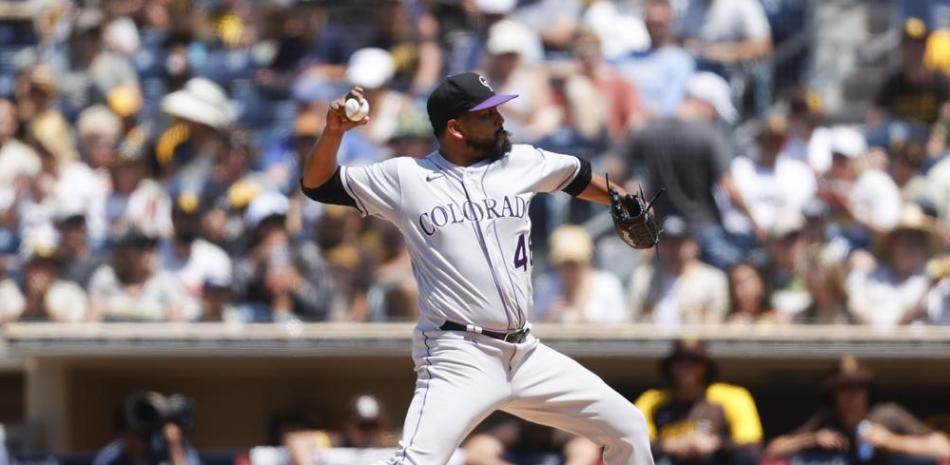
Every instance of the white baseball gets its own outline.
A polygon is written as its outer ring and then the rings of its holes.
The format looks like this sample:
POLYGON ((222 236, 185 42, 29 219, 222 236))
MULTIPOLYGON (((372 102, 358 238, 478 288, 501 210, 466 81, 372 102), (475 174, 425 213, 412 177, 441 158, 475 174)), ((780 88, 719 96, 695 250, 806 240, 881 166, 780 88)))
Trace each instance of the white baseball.
POLYGON ((348 119, 352 121, 360 121, 368 115, 369 111, 369 103, 364 99, 357 100, 355 99, 351 98, 346 100, 345 105, 345 113, 348 119))

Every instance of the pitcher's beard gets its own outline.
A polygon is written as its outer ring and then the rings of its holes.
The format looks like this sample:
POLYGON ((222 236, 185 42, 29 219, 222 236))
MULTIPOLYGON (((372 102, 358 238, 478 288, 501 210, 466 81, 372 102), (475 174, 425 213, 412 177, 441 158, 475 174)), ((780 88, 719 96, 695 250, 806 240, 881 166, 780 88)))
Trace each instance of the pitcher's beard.
POLYGON ((466 145, 481 154, 481 158, 495 159, 499 159, 507 155, 510 151, 512 147, 509 137, 510 133, 501 128, 495 135, 494 139, 490 141, 482 141, 466 140, 466 145))

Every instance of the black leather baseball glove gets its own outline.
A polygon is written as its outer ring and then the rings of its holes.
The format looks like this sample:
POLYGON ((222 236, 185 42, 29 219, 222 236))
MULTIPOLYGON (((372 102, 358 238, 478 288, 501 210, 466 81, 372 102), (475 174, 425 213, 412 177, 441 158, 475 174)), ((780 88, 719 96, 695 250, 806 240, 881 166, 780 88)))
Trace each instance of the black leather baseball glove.
POLYGON ((638 249, 647 249, 656 245, 659 241, 662 231, 649 211, 657 197, 662 193, 662 188, 647 205, 644 200, 642 189, 639 194, 627 194, 623 197, 611 187, 608 179, 607 183, 611 206, 610 210, 615 230, 622 240, 632 247, 638 249))

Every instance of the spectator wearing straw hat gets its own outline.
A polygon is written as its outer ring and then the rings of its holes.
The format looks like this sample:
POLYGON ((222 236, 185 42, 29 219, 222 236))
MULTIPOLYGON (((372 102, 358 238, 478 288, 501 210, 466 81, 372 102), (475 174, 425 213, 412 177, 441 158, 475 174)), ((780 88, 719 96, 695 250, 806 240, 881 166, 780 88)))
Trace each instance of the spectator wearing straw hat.
POLYGON ((873 261, 853 259, 855 264, 848 278, 849 310, 859 323, 881 327, 890 327, 911 323, 923 317, 923 307, 927 293, 934 282, 925 272, 925 265, 928 259, 944 248, 945 242, 932 218, 926 216, 920 208, 913 204, 905 204, 896 226, 885 234, 878 243, 878 254, 873 261))
POLYGON ((593 244, 590 236, 582 226, 565 225, 558 228, 551 235, 549 242, 549 262, 556 272, 539 277, 535 300, 535 311, 543 321, 567 323, 589 322, 614 323, 630 320, 623 301, 622 286, 619 280, 611 273, 592 268, 593 244))
POLYGON ((872 392, 873 375, 862 362, 848 356, 837 361, 822 385, 828 402, 795 431, 777 437, 768 444, 765 452, 766 456, 785 456, 801 453, 832 453, 847 454, 851 460, 861 462, 890 463, 886 460, 902 455, 920 458, 943 459, 950 457, 950 441, 945 434, 933 431, 910 413, 895 403, 874 403, 872 392))
POLYGON ((185 83, 184 87, 163 97, 160 106, 163 113, 171 118, 171 125, 159 137, 156 143, 156 159, 165 170, 172 172, 190 163, 202 163, 211 158, 220 143, 218 136, 234 122, 235 118, 226 93, 219 85, 208 79, 199 77, 190 79, 185 83))

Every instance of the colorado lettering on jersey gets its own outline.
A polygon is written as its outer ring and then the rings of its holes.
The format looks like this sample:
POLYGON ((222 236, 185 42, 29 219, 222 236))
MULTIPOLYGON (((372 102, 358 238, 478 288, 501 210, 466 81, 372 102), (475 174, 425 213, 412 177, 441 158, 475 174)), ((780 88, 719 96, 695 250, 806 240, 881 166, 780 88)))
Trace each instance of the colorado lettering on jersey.
POLYGON ((509 217, 516 218, 524 218, 528 209, 528 201, 518 196, 506 196, 499 200, 488 198, 473 202, 466 201, 459 206, 453 203, 437 206, 419 216, 418 223, 423 232, 428 236, 432 236, 441 228, 447 225, 509 217))
POLYGON ((530 261, 529 229, 530 225, 528 210, 535 195, 566 190, 569 184, 583 190, 589 181, 590 169, 576 157, 546 151, 527 145, 515 144, 507 156, 499 160, 462 167, 448 161, 437 151, 422 159, 399 157, 364 166, 345 166, 340 169, 340 183, 362 215, 373 215, 396 224, 405 237, 420 295, 419 306, 424 329, 437 328, 445 321, 465 322, 500 331, 521 326, 534 297, 528 265, 530 261), (468 177, 469 181, 465 188, 455 179, 468 177))

